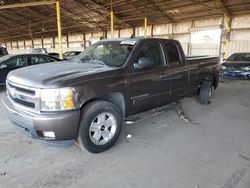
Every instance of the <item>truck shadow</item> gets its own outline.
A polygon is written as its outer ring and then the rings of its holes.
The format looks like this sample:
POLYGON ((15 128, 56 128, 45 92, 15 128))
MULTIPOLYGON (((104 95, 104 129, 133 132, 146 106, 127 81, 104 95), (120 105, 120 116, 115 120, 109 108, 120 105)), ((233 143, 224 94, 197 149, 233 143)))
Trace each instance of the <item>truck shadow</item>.
POLYGON ((73 141, 74 140, 62 141, 52 141, 40 140, 36 140, 36 141, 46 145, 46 147, 50 147, 61 148, 69 148, 74 147, 76 146, 73 141))

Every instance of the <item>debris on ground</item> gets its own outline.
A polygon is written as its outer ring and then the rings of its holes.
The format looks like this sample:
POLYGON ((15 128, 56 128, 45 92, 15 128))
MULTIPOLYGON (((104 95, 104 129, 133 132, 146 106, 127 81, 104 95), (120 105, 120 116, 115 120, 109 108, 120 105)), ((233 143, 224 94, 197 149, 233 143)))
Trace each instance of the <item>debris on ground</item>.
POLYGON ((0 176, 5 176, 6 174, 6 172, 2 172, 4 173, 0 173, 0 176))
POLYGON ((182 107, 181 103, 177 103, 175 106, 175 109, 179 117, 179 118, 187 123, 191 123, 191 122, 186 116, 182 108, 182 107))
POLYGON ((132 134, 127 134, 126 138, 127 137, 128 138, 132 138, 132 134))
POLYGON ((167 127, 169 125, 165 124, 160 125, 163 127, 167 127))

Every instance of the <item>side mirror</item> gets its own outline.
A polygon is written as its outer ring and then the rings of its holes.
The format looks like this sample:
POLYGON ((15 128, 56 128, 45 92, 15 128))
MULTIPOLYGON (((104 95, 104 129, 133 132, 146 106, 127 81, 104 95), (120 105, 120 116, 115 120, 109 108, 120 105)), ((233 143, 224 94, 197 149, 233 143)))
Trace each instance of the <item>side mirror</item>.
POLYGON ((7 65, 3 64, 1 64, 0 67, 0 69, 3 69, 7 67, 7 65))
POLYGON ((223 58, 223 62, 226 61, 226 58, 223 58))
POLYGON ((140 69, 149 68, 153 66, 153 62, 151 58, 147 57, 141 57, 140 59, 139 57, 138 63, 135 63, 134 66, 135 69, 140 69))

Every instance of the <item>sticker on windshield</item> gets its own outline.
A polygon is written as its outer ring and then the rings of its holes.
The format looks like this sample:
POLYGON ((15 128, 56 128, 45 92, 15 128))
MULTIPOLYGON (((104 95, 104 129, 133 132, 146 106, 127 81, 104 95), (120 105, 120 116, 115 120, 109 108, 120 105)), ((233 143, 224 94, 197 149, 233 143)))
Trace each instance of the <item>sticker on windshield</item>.
POLYGON ((136 41, 133 41, 129 40, 127 41, 121 41, 120 45, 121 44, 130 45, 135 45, 136 43, 136 41))

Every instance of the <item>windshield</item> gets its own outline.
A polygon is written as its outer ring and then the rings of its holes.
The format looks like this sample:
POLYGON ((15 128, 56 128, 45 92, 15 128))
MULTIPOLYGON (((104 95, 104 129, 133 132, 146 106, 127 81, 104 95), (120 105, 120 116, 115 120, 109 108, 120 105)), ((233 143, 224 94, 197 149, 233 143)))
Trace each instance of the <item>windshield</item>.
POLYGON ((249 53, 245 53, 243 54, 234 54, 230 56, 227 60, 228 61, 250 61, 250 53, 248 54, 249 53))
POLYGON ((104 42, 99 42, 95 44, 94 44, 88 48, 76 57, 76 59, 71 59, 74 60, 79 59, 81 63, 92 63, 101 64, 113 67, 119 67, 123 66, 132 50, 135 44, 135 41, 134 43, 121 41, 102 41, 104 42))

